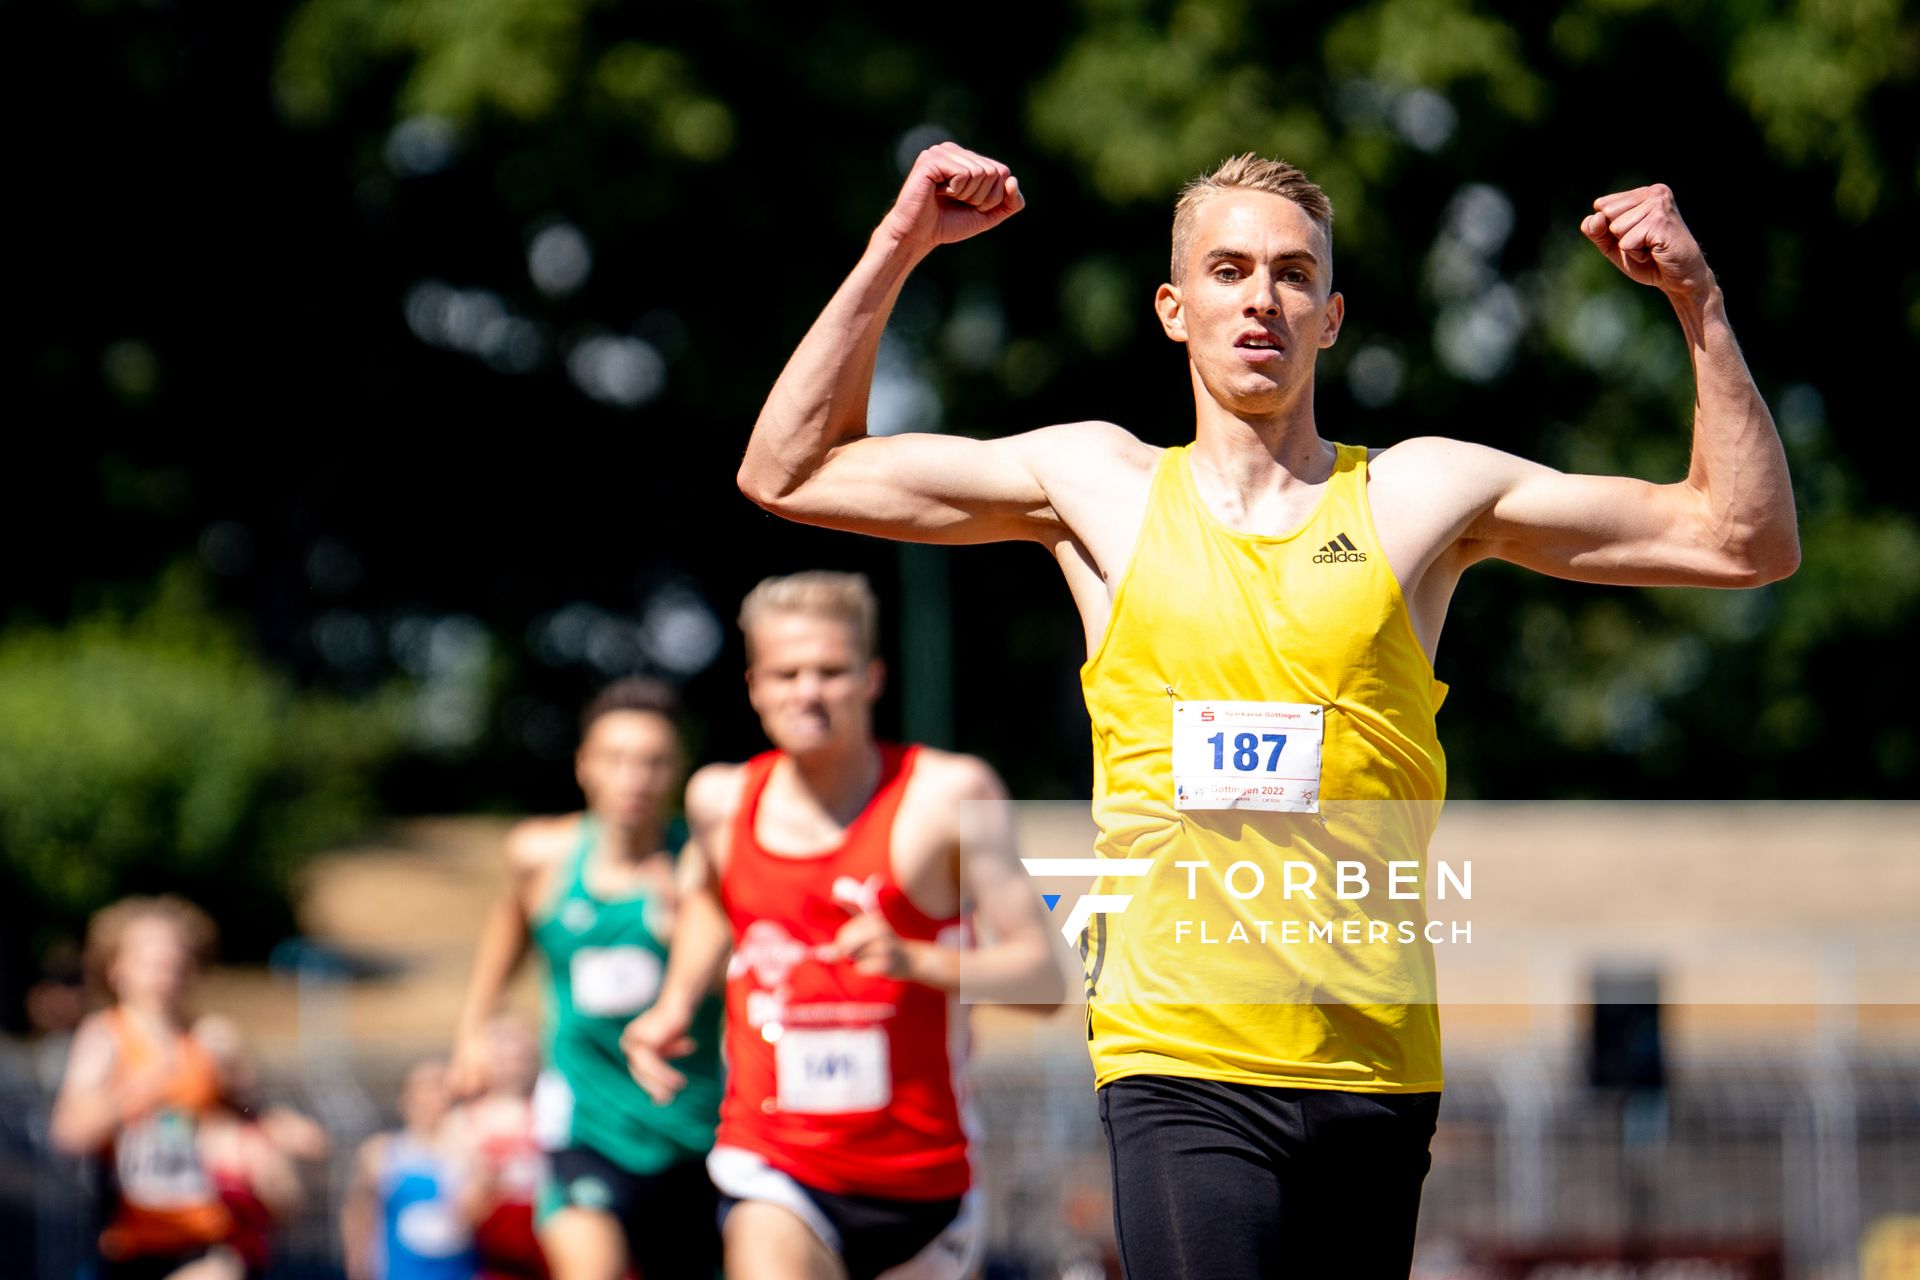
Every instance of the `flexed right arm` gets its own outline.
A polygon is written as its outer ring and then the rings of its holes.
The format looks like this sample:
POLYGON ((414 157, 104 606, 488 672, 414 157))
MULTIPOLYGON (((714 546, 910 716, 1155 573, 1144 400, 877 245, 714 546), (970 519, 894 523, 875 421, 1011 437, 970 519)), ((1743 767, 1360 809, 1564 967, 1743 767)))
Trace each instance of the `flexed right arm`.
POLYGON ((1003 164, 944 142, 919 155, 894 206, 870 238, 866 252, 809 331, 775 384, 755 426, 737 479, 742 492, 762 507, 796 521, 913 541, 980 542, 1033 536, 1044 525, 1058 523, 1033 464, 1047 432, 987 442, 929 434, 872 437, 866 433, 866 414, 881 336, 907 275, 934 249, 992 228, 1025 206, 1017 181, 1003 164))

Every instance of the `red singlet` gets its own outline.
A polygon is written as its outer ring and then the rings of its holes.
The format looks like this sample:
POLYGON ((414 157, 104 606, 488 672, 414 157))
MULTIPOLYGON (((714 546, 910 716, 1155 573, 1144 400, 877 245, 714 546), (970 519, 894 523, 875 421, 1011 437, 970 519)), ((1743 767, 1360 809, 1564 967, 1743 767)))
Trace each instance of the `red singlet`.
POLYGON ((484 1111, 474 1108, 477 1157, 491 1171, 496 1197, 494 1206, 475 1229, 475 1243, 480 1253, 480 1280, 547 1280, 550 1273, 535 1228, 535 1205, 539 1184, 545 1169, 545 1156, 533 1138, 531 1109, 516 1101, 516 1105, 484 1111))
POLYGON ((900 938, 928 942, 954 939, 961 921, 930 919, 909 901, 894 877, 890 857, 892 828, 918 749, 886 744, 879 787, 836 849, 804 857, 780 857, 763 850, 753 835, 759 802, 780 754, 772 751, 748 761, 720 889, 736 941, 727 976, 728 1081, 715 1142, 751 1150, 800 1183, 829 1193, 930 1200, 960 1196, 971 1183, 958 1071, 965 1055, 965 1020, 951 995, 919 984, 861 974, 848 962, 824 962, 817 953, 860 910, 878 910, 900 938))

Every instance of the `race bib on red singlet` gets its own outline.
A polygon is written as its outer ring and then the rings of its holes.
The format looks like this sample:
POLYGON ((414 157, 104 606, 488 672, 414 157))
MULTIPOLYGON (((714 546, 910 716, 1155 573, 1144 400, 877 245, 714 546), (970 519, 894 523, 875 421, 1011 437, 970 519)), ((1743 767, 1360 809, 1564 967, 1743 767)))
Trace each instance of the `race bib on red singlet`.
POLYGON ((1173 703, 1172 755, 1175 807, 1179 810, 1257 810, 1304 813, 1318 813, 1324 728, 1323 708, 1314 704, 1244 701, 1177 701, 1173 703))
POLYGON ((845 1028, 798 1028, 785 1027, 775 1042, 778 1108, 785 1112, 822 1115, 852 1114, 882 1110, 891 1102, 890 1036, 884 1026, 845 1028))

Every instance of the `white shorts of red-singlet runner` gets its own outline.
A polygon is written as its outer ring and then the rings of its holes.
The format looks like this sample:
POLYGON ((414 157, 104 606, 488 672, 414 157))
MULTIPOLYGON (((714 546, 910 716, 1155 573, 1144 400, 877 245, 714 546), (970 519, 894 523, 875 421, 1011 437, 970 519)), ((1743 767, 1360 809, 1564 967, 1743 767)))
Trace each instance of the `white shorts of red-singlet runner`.
MULTIPOLYGON (((778 1205, 802 1220, 837 1256, 843 1251, 838 1231, 795 1179, 767 1164, 758 1154, 738 1147, 716 1146, 707 1159, 708 1174, 721 1195, 743 1202, 760 1202, 778 1205)), ((977 1186, 963 1195, 960 1210, 952 1222, 914 1257, 883 1272, 876 1280, 967 1280, 981 1266, 985 1233, 985 1206, 977 1186)))

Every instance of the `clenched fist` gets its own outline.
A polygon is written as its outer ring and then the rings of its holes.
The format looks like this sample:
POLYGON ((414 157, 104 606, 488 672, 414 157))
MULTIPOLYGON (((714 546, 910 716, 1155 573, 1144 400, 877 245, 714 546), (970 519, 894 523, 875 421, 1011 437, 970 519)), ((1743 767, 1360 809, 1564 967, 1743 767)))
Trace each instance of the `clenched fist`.
POLYGON ((849 961, 857 971, 868 976, 904 979, 911 977, 911 959, 905 944, 882 915, 875 911, 868 911, 855 916, 839 929, 832 944, 824 949, 828 958, 849 961))
POLYGON ((691 1020, 686 1014, 662 1001, 634 1018, 623 1030, 620 1041, 631 1075, 657 1105, 666 1105, 687 1083, 685 1074, 670 1065, 670 1060, 690 1055, 697 1046, 688 1033, 691 1020))
POLYGON ((949 142, 943 142, 919 154, 892 208, 879 229, 905 246, 925 250, 963 240, 994 227, 1024 207, 1017 180, 1005 165, 949 142))
POLYGON ((1581 230, 1611 262, 1634 281, 1656 287, 1670 294, 1696 294, 1710 287, 1714 281, 1697 241, 1681 219, 1671 189, 1659 183, 1595 199, 1595 213, 1582 220, 1581 230))

